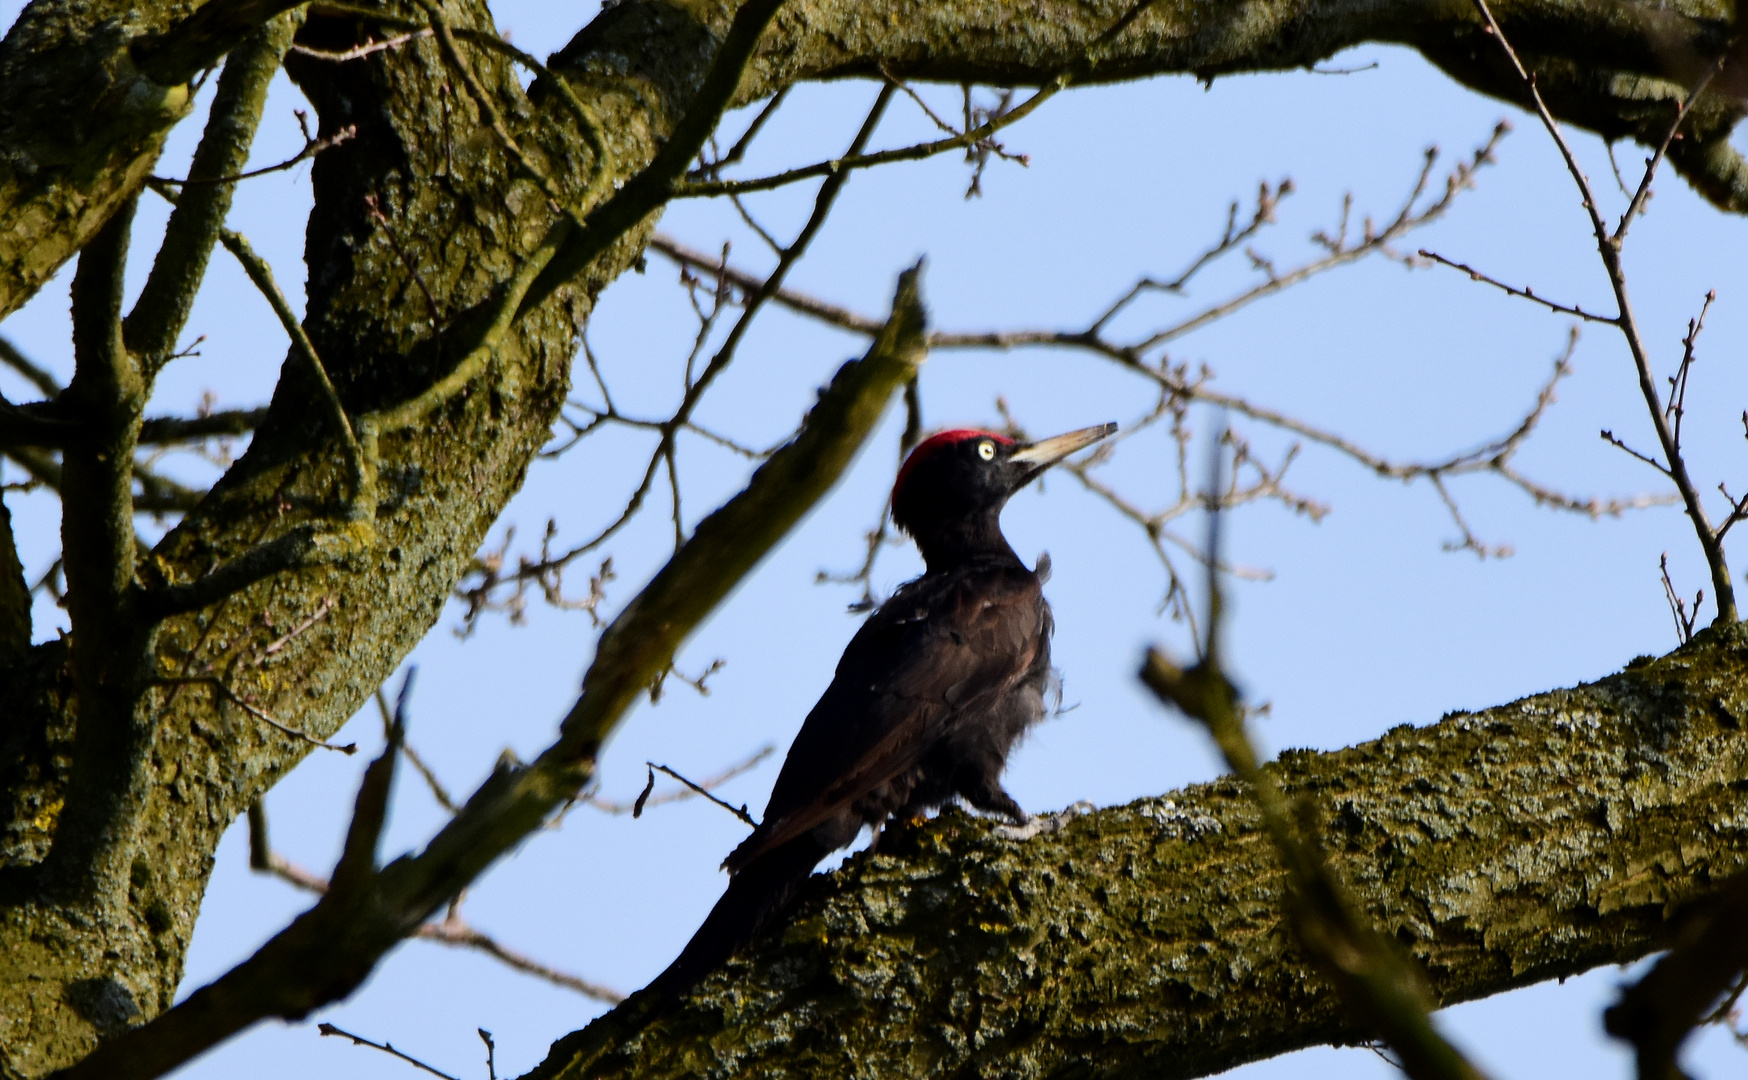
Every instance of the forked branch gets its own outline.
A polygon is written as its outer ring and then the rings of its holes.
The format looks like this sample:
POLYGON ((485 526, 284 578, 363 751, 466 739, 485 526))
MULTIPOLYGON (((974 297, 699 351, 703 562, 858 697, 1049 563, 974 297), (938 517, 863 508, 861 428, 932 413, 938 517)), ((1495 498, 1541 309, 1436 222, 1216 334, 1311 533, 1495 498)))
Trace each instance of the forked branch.
MULTIPOLYGON (((1722 540, 1726 525, 1714 528, 1682 454, 1677 424, 1670 423, 1674 402, 1665 403, 1658 391, 1648 348, 1630 302, 1622 255, 1628 228, 1643 207, 1657 169, 1693 105, 1722 67, 1722 58, 1712 65, 1679 106, 1665 137, 1648 163, 1642 178, 1616 228, 1609 230, 1592 186, 1540 92, 1535 75, 1528 71, 1498 24, 1486 0, 1472 0, 1490 35, 1495 39, 1517 75, 1532 108, 1555 143, 1580 194, 1600 258, 1618 308, 1612 321, 1622 334, 1634 362, 1640 389, 1656 435, 1661 459, 1635 454, 1656 466, 1673 482, 1708 564, 1717 606, 1716 624, 1735 623, 1739 614, 1722 540)), ((1691 365, 1691 339, 1680 379, 1684 391, 1686 368, 1691 365)))

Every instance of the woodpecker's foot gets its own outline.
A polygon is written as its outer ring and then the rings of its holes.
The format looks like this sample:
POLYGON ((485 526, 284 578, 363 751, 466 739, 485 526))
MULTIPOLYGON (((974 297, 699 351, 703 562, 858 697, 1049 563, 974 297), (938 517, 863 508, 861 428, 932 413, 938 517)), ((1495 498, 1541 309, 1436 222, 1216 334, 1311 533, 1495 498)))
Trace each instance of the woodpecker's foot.
POLYGON ((1042 834, 1054 833, 1076 818, 1098 809, 1091 802, 1079 801, 1059 812, 1031 816, 1021 825, 998 825, 993 830, 996 835, 1012 841, 1025 841, 1042 834))

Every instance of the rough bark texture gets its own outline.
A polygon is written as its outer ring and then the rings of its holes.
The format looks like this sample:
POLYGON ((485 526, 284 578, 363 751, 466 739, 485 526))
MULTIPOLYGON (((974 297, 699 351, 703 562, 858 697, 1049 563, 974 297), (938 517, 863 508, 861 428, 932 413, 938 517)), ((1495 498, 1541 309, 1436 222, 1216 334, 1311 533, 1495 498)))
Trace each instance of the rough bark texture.
MULTIPOLYGON (((1248 792, 1224 780, 1080 817, 1058 832, 1015 843, 995 836, 989 823, 951 812, 816 880, 797 917, 698 988, 683 1009, 644 1025, 639 997, 557 1044, 528 1080, 661 1076, 862 1077, 1195 1077, 1305 1046, 1362 1039, 1281 921, 1283 875, 1248 792)), ((1420 958, 1443 1005, 1635 958, 1657 947, 1667 914, 1748 864, 1748 633, 1740 626, 1596 683, 1409 728, 1336 753, 1288 752, 1271 768, 1289 794, 1310 799, 1326 820, 1323 842, 1337 870, 1378 923, 1420 958)))
MULTIPOLYGON (((231 821, 311 750, 220 699, 211 686, 163 681, 216 676, 282 721, 319 737, 335 731, 424 633, 546 435, 568 385, 571 344, 597 293, 636 258, 648 221, 622 235, 516 324, 483 373, 415 430, 384 436, 373 504, 351 513, 346 461, 303 367, 288 363, 267 419, 246 455, 138 569, 142 588, 185 584, 267 542, 312 530, 303 559, 216 604, 134 635, 137 702, 107 723, 126 769, 103 801, 68 799, 83 743, 65 642, 43 644, 0 664, 0 1076, 39 1076, 80 1058, 101 1038, 169 1006, 219 838, 231 821), (262 647, 330 601, 332 612, 269 656, 262 647)), ((539 185, 513 168, 467 96, 438 97, 448 72, 430 39, 341 66, 296 58, 290 72, 319 108, 323 134, 356 123, 358 136, 318 158, 306 250, 309 333, 351 415, 408 399, 453 367, 494 297, 555 221, 539 185), (443 313, 435 329, 423 293, 368 212, 365 197, 375 196, 443 313)), ((17 308, 137 194, 169 130, 189 109, 188 66, 249 27, 213 14, 179 40, 194 3, 35 0, 0 45, 0 317, 17 308)), ((857 1041, 873 1062, 977 1059, 1069 1062, 1100 1038, 1112 1040, 1111 1062, 1163 1062, 1147 1048, 1181 1036, 1151 1013, 1174 994, 1212 1010, 1206 987, 1230 991, 1232 1007, 1309 1017, 1269 1046, 1296 1045, 1333 1025, 1328 1004, 1280 972, 1268 932, 1233 930, 1239 962, 1298 989, 1274 1002, 1245 982, 1111 984, 1096 938, 1076 958, 1075 988, 998 1005, 996 989, 1059 975, 1002 968, 985 988, 920 982, 911 1021, 943 1033, 908 1041, 892 1028, 849 1024, 869 997, 846 997, 842 1040, 886 1030, 885 1048, 857 1041), (962 1009, 982 1008, 1001 1037, 964 1023, 962 1009), (1081 1012, 1052 1012, 1058 995, 1081 1012)), ((1126 0, 789 0, 740 85, 744 101, 797 80, 872 73, 882 63, 910 77, 1037 84, 1080 61, 1086 43, 1130 7, 1126 0)), ((1493 93, 1503 86, 1466 1, 1197 4, 1161 1, 1095 67, 1093 79, 1293 67, 1367 39, 1410 43, 1469 85, 1493 93)), ((1659 135, 1680 86, 1732 36, 1734 8, 1719 1, 1521 0, 1497 8, 1558 109, 1605 133, 1659 135)), ((630 0, 613 6, 552 60, 601 123, 608 180, 628 180, 653 158, 696 92, 734 11, 728 0, 630 0)), ((1067 936, 1111 918, 1113 898, 1168 919, 1173 878, 1092 877, 1108 822, 1113 852, 1169 862, 1197 856, 1132 807, 1029 848, 979 847, 968 865, 1029 882, 1067 936), (1020 864, 1081 843, 1077 873, 1018 875, 1020 864)), ((1687 783, 1685 773, 1659 774, 1644 744, 1657 718, 1691 714, 1668 738, 1706 729, 1714 689, 1676 663, 1656 694, 1629 709, 1604 688, 1585 692, 1597 725, 1560 736, 1589 755, 1563 782, 1612 793, 1599 821, 1631 830, 1637 790, 1619 784, 1687 783)), ((1713 838, 1645 880, 1655 902, 1598 912, 1530 935, 1552 953, 1519 970, 1485 944, 1517 924, 1467 927, 1497 974, 1451 993, 1479 993, 1647 948, 1658 905, 1695 889, 1735 835, 1720 825, 1713 838)), ((467 52, 523 149, 567 190, 581 192, 595 157, 550 87, 525 96, 496 53, 467 52)), ((1449 836, 1438 858, 1481 860, 1517 821, 1462 785, 1436 798, 1360 813, 1359 835, 1449 836)), ((1705 99, 1678 162, 1721 206, 1746 207, 1739 160, 1722 139, 1740 114, 1739 87, 1705 99)), ((942 962, 1002 941, 1020 909, 982 887, 941 901, 966 918, 942 962)), ((851 921, 910 910, 897 902, 909 864, 880 858, 852 872, 872 890, 824 909, 851 921)), ((1261 864, 1235 795, 1205 792, 1214 843, 1261 864)), ((343 49, 374 29, 313 4, 299 41, 343 49)), ((1570 870, 1580 894, 1637 862, 1627 834, 1570 870)), ((1229 909, 1199 904, 1200 919, 1268 921, 1269 896, 1246 880, 1229 909)), ((1432 907, 1405 925, 1435 931, 1483 917, 1479 899, 1468 908, 1432 907)), ((1239 1020, 1178 1023, 1211 1048, 1235 1045, 1239 1020)), ((484 0, 451 0, 444 9, 455 26, 490 28, 484 0)), ((213 0, 204 9, 270 17, 281 5, 261 0, 213 0)), ((690 1012, 674 1022, 676 1054, 704 1029, 690 1012)), ((1696 653, 1723 670, 1736 654, 1717 643, 1696 653)), ((751 1023, 735 1045, 756 1049, 772 1028, 751 1023)), ((1499 768, 1512 775, 1562 764, 1537 757, 1499 768)), ((1500 918, 1534 920, 1527 902, 1495 905, 1500 918)), ((915 977, 865 961, 875 981, 915 977)), ((1210 1062, 1263 1051, 1205 1049, 1210 1062)))

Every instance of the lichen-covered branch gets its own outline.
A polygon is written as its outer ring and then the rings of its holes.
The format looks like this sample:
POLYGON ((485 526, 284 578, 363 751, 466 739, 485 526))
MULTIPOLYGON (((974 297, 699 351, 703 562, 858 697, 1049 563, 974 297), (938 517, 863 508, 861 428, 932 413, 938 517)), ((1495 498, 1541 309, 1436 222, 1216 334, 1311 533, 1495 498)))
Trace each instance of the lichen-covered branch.
MULTIPOLYGON (((149 276, 124 324, 124 337, 130 350, 143 358, 149 380, 167 362, 185 325, 232 202, 234 184, 196 184, 183 192, 172 213, 149 276)), ((291 12, 274 19, 249 36, 227 58, 217 86, 214 104, 188 174, 193 178, 221 177, 240 172, 247 163, 271 82, 302 18, 300 12, 291 12)))
MULTIPOLYGON (((1020 842, 1001 839, 987 823, 951 811, 927 826, 882 837, 881 851, 815 880, 793 919, 706 980, 682 1008, 645 1024, 641 996, 558 1043, 529 1080, 665 1075, 795 1077, 1196 1077, 1305 1046, 1363 1039, 1282 924, 1283 872, 1248 791, 1225 779, 1080 817, 1058 831, 1020 842)), ((1326 821, 1320 840, 1333 869, 1375 924, 1418 957, 1442 1005, 1632 959, 1660 947, 1666 912, 1748 866, 1748 798, 1738 789, 1748 763, 1748 632, 1703 630, 1687 648, 1591 684, 1446 718, 1334 753, 1288 752, 1267 768, 1287 797, 1308 799, 1326 821)))
POLYGON ((60 400, 81 431, 62 454, 62 561, 66 576, 73 665, 80 709, 73 767, 58 841, 45 870, 82 891, 94 886, 122 857, 127 820, 139 810, 146 736, 134 715, 145 644, 135 619, 134 452, 148 387, 142 372, 123 341, 121 304, 134 205, 131 200, 82 253, 71 289, 76 373, 60 400))

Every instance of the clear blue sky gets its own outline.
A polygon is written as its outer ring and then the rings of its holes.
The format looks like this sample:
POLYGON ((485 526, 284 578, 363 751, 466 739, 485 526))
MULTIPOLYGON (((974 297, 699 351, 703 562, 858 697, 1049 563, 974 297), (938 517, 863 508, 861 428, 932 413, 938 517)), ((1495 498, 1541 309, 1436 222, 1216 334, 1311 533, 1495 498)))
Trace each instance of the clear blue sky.
MULTIPOLYGON (((1410 51, 1369 46, 1332 62, 1358 73, 1163 79, 1063 95, 1004 136, 1031 164, 991 163, 980 200, 964 201, 967 167, 954 157, 857 175, 791 284, 872 314, 883 314, 898 271, 927 255, 926 298, 940 329, 1080 326, 1140 274, 1172 275, 1221 231, 1227 202, 1290 174, 1298 188, 1256 248, 1285 267, 1309 256, 1311 231, 1335 226, 1347 190, 1358 214, 1393 215, 1431 143, 1453 162, 1507 116, 1518 128, 1445 221, 1405 240, 1600 311, 1611 306, 1574 190, 1544 132, 1520 112, 1460 89, 1410 51)), ((1671 508, 1597 522, 1535 508, 1522 493, 1484 476, 1452 486, 1473 529, 1516 554, 1492 561, 1440 550, 1457 532, 1431 488, 1383 482, 1335 454, 1308 447, 1288 475, 1291 488, 1333 507, 1320 525, 1266 504, 1232 516, 1231 557, 1273 577, 1237 586, 1229 648, 1250 697, 1274 706, 1256 732, 1269 746, 1339 747, 1409 724, 1600 676, 1676 644, 1656 570, 1662 552, 1688 595, 1706 582, 1692 533, 1671 508)), ((1174 359, 1212 367, 1219 387, 1325 427, 1397 460, 1431 460, 1510 431, 1565 344, 1567 321, 1451 273, 1374 259, 1301 286, 1171 346, 1174 359)), ((1062 475, 1012 504, 1006 530, 1023 556, 1048 548, 1068 713, 1037 730, 1012 761, 1009 788, 1030 811, 1158 794, 1218 773, 1200 736, 1139 693, 1131 672, 1145 643, 1187 649, 1185 628, 1156 614, 1165 581, 1140 532, 1062 475)), ((725 660, 704 698, 681 687, 637 710, 605 756, 603 795, 634 796, 649 758, 704 776, 772 741, 784 749, 856 625, 849 589, 814 584, 816 571, 854 566, 892 478, 896 416, 851 475, 685 648, 683 671, 725 660)), ((717 864, 743 827, 721 811, 690 801, 630 821, 579 808, 495 869, 466 899, 471 922, 554 965, 629 992, 665 965, 721 891, 717 864)), ((1669 175, 1628 248, 1636 305, 1666 372, 1705 290, 1717 288, 1689 401, 1689 459, 1704 484, 1748 488, 1738 414, 1748 402, 1748 222, 1712 211, 1669 175)), ((492 617, 464 644, 453 607, 411 657, 420 667, 411 739, 454 791, 470 790, 506 746, 528 758, 549 740, 594 647, 588 617, 533 607, 523 628, 492 617)), ((318 1015, 466 1076, 484 1076, 475 1027, 495 1032, 502 1075, 523 1071, 600 1006, 472 955, 414 941, 399 949, 353 1000, 318 1015)), ((998 394, 1038 434, 1143 415, 1153 404, 1145 384, 1090 356, 1027 352, 937 354, 922 376, 928 424, 996 424, 998 394)), ((1656 492, 1658 477, 1596 438, 1605 426, 1644 446, 1652 440, 1624 347, 1606 327, 1587 328, 1556 406, 1518 460, 1539 481, 1580 496, 1656 492)), ((1440 1019, 1497 1077, 1628 1075, 1629 1059, 1601 1034, 1599 1015, 1623 973, 1608 969, 1449 1010, 1440 1019)), ((754 445, 780 438, 859 340, 776 311, 763 316, 700 418, 754 445)), ((158 408, 188 410, 210 389, 225 406, 265 401, 286 351, 280 328, 227 255, 218 254, 189 330, 208 340, 159 382, 158 408)), ((694 324, 672 267, 652 254, 646 275, 626 275, 604 294, 589 337, 624 408, 656 415, 671 407, 694 324)), ((553 517, 564 540, 586 536, 618 512, 650 440, 614 432, 533 470, 491 538, 514 524, 523 550, 553 517)), ((186 990, 224 971, 306 906, 306 897, 249 873, 241 823, 225 840, 189 959, 186 990)), ((298 1026, 263 1025, 182 1071, 186 1077, 401 1076, 405 1066, 298 1026)), ((324 873, 337 851, 362 762, 317 753, 267 798, 276 847, 324 873)), ((856 82, 801 89, 754 149, 752 171, 811 160, 846 145, 874 89, 856 82)), ((308 167, 242 185, 232 221, 271 261, 297 304, 308 167)), ((67 270, 0 330, 30 355, 67 373, 67 270)), ((733 241, 737 261, 763 269, 771 260, 728 205, 694 203, 670 209, 661 228, 704 250, 733 241)), ((609 548, 618 574, 609 605, 626 601, 670 550, 666 503, 653 508, 609 548)), ((696 440, 681 450, 688 524, 742 484, 745 461, 696 440)), ((495 3, 517 45, 544 55, 589 19, 594 4, 495 3)), ((1238 1070, 1245 1079, 1396 1075, 1366 1050, 1313 1050, 1238 1070)), ((1125 445, 1107 476, 1148 505, 1170 495, 1170 445, 1155 435, 1125 445)), ((1133 330, 1220 299, 1255 279, 1241 256, 1129 322, 1133 330)), ((442 814, 410 774, 400 783, 386 855, 419 844, 442 814)), ((34 496, 12 501, 27 569, 45 567, 57 538, 57 506, 34 496)), ((282 78, 269 105, 255 162, 274 163, 302 145, 291 110, 308 106, 282 78)), ((806 215, 808 191, 753 198, 753 212, 786 238, 806 215)), ((1746 1053, 1713 1031, 1688 1058, 1703 1075, 1740 1074, 1746 1053)), ((927 118, 899 98, 875 140, 888 146, 930 136, 927 118)), ((1616 211, 1621 200, 1600 142, 1576 137, 1587 168, 1616 211)), ((770 761, 723 791, 759 809, 777 769, 770 761)), ((136 241, 136 289, 164 212, 147 196, 136 241)), ((179 176, 198 134, 198 117, 177 132, 158 173, 179 176)), ((919 567, 907 548, 882 558, 876 582, 888 590, 919 567)), ((341 736, 374 748, 381 733, 369 710, 341 736)), ((1291 440, 1240 421, 1258 448, 1277 458, 1291 440)), ((38 606, 38 637, 51 636, 62 613, 38 606)), ((956 89, 923 90, 951 115, 956 89)), ((0 0, 0 26, 22 5, 0 0)))

